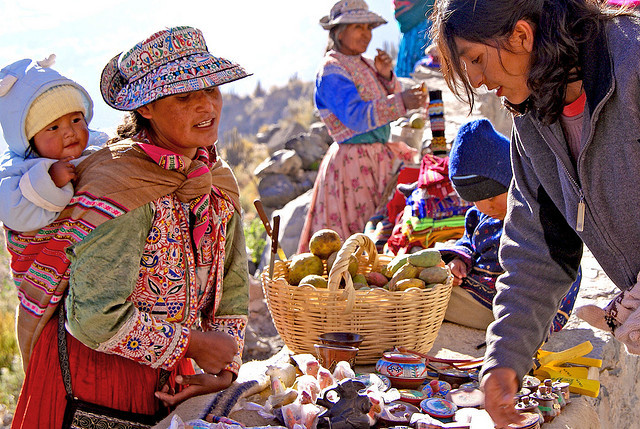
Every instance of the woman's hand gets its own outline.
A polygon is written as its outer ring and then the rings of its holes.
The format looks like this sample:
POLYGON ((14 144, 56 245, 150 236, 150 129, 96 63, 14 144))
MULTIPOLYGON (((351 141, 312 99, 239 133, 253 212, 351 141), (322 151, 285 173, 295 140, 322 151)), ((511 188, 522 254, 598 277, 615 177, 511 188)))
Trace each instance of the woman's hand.
POLYGON ((518 388, 517 374, 512 368, 504 367, 493 368, 483 376, 481 387, 485 395, 485 408, 493 420, 497 428, 502 428, 514 423, 521 423, 522 417, 515 409, 515 403, 514 398, 518 388))
POLYGON ((453 276, 454 276, 453 281, 453 286, 459 286, 467 275, 467 265, 459 258, 455 258, 447 264, 450 269, 453 276))
POLYGON ((233 374, 225 370, 216 375, 206 373, 191 375, 178 375, 175 380, 178 384, 188 386, 178 393, 171 390, 168 383, 164 385, 161 391, 156 392, 155 396, 162 401, 163 404, 168 407, 173 407, 192 397, 215 392, 222 390, 230 386, 233 381, 233 374))
POLYGON ((391 57, 384 51, 380 49, 377 49, 377 54, 374 60, 374 64, 377 71, 381 76, 388 80, 392 78, 393 65, 391 57))
POLYGON ((212 374, 217 374, 230 364, 238 351, 238 346, 234 337, 223 332, 213 331, 202 332, 195 330, 191 330, 191 336, 188 348, 185 357, 192 358, 197 364, 201 368, 207 373, 212 374))
POLYGON ((426 102, 428 94, 425 86, 421 85, 416 85, 411 88, 404 91, 400 93, 405 107, 407 110, 411 110, 426 106, 426 102))

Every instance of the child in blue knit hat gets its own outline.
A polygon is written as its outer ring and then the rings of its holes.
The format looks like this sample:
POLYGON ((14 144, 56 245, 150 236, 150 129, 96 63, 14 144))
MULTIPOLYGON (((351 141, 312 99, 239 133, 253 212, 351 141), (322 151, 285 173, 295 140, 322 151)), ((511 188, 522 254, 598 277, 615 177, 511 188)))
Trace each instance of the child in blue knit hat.
POLYGON ((107 139, 107 134, 88 130, 93 111, 93 103, 87 91, 75 82, 61 75, 51 68, 55 59, 55 54, 42 61, 20 60, 0 69, 0 123, 8 148, 0 157, 0 196, 3 202, 0 206, 0 220, 6 228, 19 232, 38 230, 54 221, 72 198, 74 193, 72 182, 75 178, 75 167, 87 155, 98 150, 107 139))
MULTIPOLYGON (((452 145, 449 157, 449 177, 457 193, 465 200, 474 203, 474 207, 468 210, 465 217, 465 232, 463 237, 456 241, 453 247, 440 249, 444 260, 448 265, 454 277, 454 286, 445 317, 448 321, 478 329, 485 329, 493 321, 492 302, 496 293, 495 284, 497 277, 504 272, 498 260, 498 250, 503 228, 503 222, 507 212, 507 202, 508 190, 512 177, 509 140, 495 130, 491 123, 484 119, 469 122, 461 126, 452 145)), ((553 322, 552 331, 558 331, 565 325, 575 302, 581 279, 581 272, 562 302, 553 322)))

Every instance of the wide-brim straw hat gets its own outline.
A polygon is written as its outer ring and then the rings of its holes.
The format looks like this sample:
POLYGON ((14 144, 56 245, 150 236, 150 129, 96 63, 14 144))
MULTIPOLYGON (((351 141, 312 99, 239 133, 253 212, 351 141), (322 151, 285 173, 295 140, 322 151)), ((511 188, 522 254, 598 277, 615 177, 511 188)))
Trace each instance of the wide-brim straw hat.
POLYGON ((332 8, 329 15, 325 16, 320 20, 320 24, 324 29, 329 30, 335 26, 340 24, 363 23, 367 23, 372 24, 374 28, 387 22, 383 17, 369 10, 367 3, 363 0, 340 0, 332 8))
POLYGON ((240 79, 250 75, 243 67, 226 59, 212 55, 208 50, 202 31, 191 27, 183 26, 163 30, 138 43, 126 53, 120 53, 110 60, 103 70, 100 85, 101 93, 106 103, 117 110, 132 111, 163 97, 171 95, 195 91, 220 85, 240 79))

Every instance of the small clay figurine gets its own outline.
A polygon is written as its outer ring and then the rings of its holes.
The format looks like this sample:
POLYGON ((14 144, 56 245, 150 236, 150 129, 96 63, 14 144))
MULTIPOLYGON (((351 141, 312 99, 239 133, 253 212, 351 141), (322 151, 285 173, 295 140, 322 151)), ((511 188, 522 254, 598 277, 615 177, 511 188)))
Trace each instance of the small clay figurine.
POLYGON ((365 394, 360 394, 359 391, 365 388, 364 383, 350 379, 344 379, 334 388, 325 390, 322 398, 318 398, 317 404, 326 407, 328 410, 321 414, 318 423, 319 427, 329 427, 332 429, 369 429, 370 425, 370 421, 368 415, 371 409, 372 405, 370 398, 365 394), (336 392, 340 399, 334 403, 327 399, 327 395, 332 391, 336 392))

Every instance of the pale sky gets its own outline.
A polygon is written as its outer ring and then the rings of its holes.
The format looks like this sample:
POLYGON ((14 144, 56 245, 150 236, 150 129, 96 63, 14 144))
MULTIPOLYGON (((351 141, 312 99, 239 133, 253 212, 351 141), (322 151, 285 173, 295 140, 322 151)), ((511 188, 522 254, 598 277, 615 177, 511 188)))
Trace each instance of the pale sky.
MULTIPOLYGON (((163 28, 181 25, 193 26, 203 31, 210 52, 234 61, 245 67, 253 76, 222 86, 223 92, 252 93, 259 80, 263 88, 267 89, 274 85, 283 85, 295 74, 304 81, 312 81, 326 46, 328 32, 318 24, 319 19, 328 13, 335 0, 242 0, 232 1, 210 0, 82 0, 41 0, 21 1, 0 0, 0 68, 22 58, 43 59, 53 52, 58 56, 54 68, 62 74, 78 82, 88 90, 94 101, 94 117, 90 125, 91 129, 109 129, 120 123, 123 113, 108 107, 103 101, 99 91, 99 77, 104 65, 115 55, 163 28)), ((393 17, 393 0, 368 0, 369 8, 387 19, 388 23, 375 29, 367 55, 374 56, 376 48, 382 48, 384 41, 399 45, 400 35, 397 23, 393 17)), ((6 146, 0 135, 0 149, 4 150, 6 146)))

